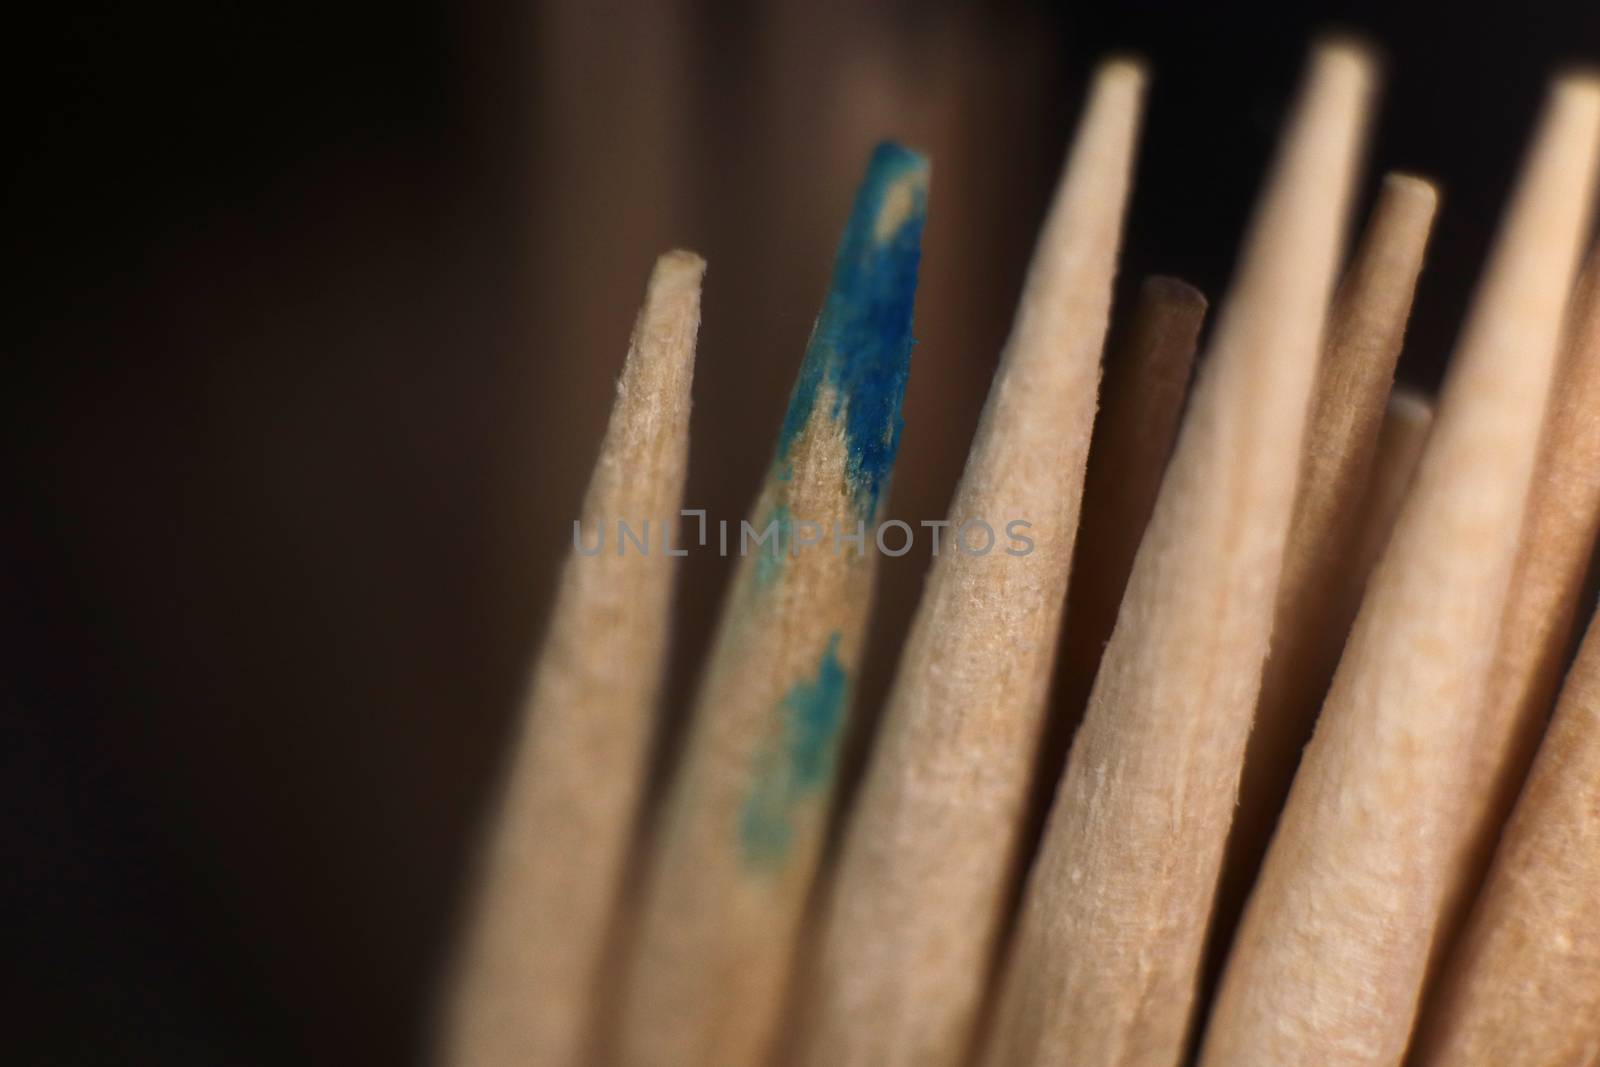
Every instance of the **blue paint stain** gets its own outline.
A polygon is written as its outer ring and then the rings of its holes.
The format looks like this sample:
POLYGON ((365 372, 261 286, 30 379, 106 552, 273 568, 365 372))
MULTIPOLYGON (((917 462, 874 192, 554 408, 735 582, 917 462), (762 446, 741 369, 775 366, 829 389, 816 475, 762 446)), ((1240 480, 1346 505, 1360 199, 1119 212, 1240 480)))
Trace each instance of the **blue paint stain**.
POLYGON ((793 521, 790 509, 786 503, 778 503, 756 527, 756 535, 762 535, 770 525, 775 525, 775 534, 756 551, 755 562, 755 585, 757 589, 768 589, 783 571, 793 536, 793 521))
POLYGON ((779 480, 790 477, 788 452, 810 420, 820 387, 825 380, 833 390, 832 420, 842 421, 848 453, 846 464, 850 490, 859 515, 870 521, 877 513, 880 495, 892 470, 902 426, 901 406, 913 343, 911 324, 927 198, 928 164, 923 156, 887 141, 875 149, 836 254, 831 286, 808 346, 783 425, 774 463, 779 480))
POLYGON ((793 831, 791 823, 795 807, 824 789, 832 779, 838 739, 848 700, 847 674, 837 655, 841 634, 834 631, 820 660, 815 678, 796 683, 779 703, 780 724, 774 741, 757 754, 752 790, 740 812, 739 833, 742 853, 749 866, 769 870, 781 867, 787 859, 793 831))

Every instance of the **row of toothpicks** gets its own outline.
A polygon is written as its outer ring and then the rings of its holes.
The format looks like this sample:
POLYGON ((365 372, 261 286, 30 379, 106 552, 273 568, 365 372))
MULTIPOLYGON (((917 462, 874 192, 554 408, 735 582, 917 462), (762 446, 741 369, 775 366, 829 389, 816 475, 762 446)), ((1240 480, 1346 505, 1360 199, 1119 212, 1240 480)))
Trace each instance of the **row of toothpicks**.
MULTIPOLYGON (((1600 175, 1600 81, 1575 75, 1553 83, 1437 399, 1391 386, 1439 198, 1426 180, 1389 174, 1353 248, 1343 249, 1377 77, 1365 48, 1342 40, 1315 47, 1226 294, 1208 324, 1206 298, 1176 279, 1149 278, 1119 319, 1100 374, 1147 77, 1137 61, 1110 60, 1097 71, 947 520, 1028 520, 1029 553, 942 551, 933 560, 849 811, 831 810, 880 553, 799 549, 801 522, 871 528, 883 514, 899 431, 929 167, 914 151, 881 146, 862 185, 750 525, 777 529, 776 551, 741 557, 664 792, 646 791, 670 630, 674 556, 577 544, 565 568, 472 880, 457 952, 441 989, 435 1059, 464 1067, 1034 1067, 1600 1064, 1600 632, 1570 651, 1587 618, 1583 590, 1600 520, 1600 260, 1578 273, 1600 175)), ((688 415, 704 262, 674 251, 655 264, 578 526, 591 532, 679 514, 688 452, 688 415)))

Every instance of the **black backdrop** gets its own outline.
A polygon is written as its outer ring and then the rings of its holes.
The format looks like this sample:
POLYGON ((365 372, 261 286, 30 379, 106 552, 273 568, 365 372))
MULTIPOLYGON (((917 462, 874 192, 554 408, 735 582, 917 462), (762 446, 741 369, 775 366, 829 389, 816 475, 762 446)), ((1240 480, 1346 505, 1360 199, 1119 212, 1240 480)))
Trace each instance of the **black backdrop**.
MULTIPOLYGON (((878 59, 915 132, 962 149, 936 161, 934 212, 972 220, 928 248, 929 269, 964 254, 936 306, 923 297, 904 468, 894 506, 910 512, 947 500, 1039 212, 1094 56, 1116 47, 1147 55, 1157 72, 1128 237, 1124 283, 1151 269, 1179 274, 1217 296, 1311 32, 1331 25, 1359 30, 1382 46, 1390 71, 1370 169, 1414 169, 1440 180, 1445 202, 1400 377, 1434 386, 1550 71, 1600 54, 1600 7, 1586 2, 1471 10, 1465 5, 1148 3, 865 8, 818 13, 727 3, 502 8, 492 4, 36 9, 6 32, 8 314, 6 318, 5 700, 0 710, 1 965, 10 972, 0 1046, 14 1063, 390 1063, 414 1058, 467 847, 594 445, 648 253, 672 241, 692 242, 711 258, 690 495, 737 515, 751 489, 811 312, 835 218, 849 187, 821 163, 805 77, 871 88, 878 59), (911 91, 949 69, 976 71, 942 97, 911 91), (802 84, 774 92, 764 66, 787 58, 802 84), (790 277, 745 283, 758 264, 793 264, 790 277), (755 343, 782 355, 751 365, 755 343), (692 161, 661 163, 676 143, 692 161)), ((709 561, 688 568, 671 696, 682 702, 725 570, 709 561)), ((911 568, 887 575, 878 659, 885 662, 917 588, 911 568)), ((881 690, 883 668, 862 683, 864 703, 881 690)))

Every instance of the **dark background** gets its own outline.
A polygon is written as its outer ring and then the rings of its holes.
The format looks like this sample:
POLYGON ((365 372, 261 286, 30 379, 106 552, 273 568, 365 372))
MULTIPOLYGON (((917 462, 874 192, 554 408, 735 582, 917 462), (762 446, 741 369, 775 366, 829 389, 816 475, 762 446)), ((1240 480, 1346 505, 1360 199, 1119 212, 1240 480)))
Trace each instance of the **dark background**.
MULTIPOLYGON (((1004 335, 1026 256, 1094 58, 1112 48, 1141 52, 1155 69, 1120 291, 1148 272, 1178 273, 1220 298, 1240 230, 1312 31, 1329 25, 1364 30, 1390 61, 1366 193, 1388 167, 1435 177, 1445 197, 1400 377, 1435 386, 1548 74, 1575 59, 1600 59, 1600 6, 1582 0, 1473 17, 1470 5, 1129 3, 1125 4, 574 3, 559 5, 114 5, 26 15, 5 33, 7 306, 4 703, 0 707, 0 964, 16 991, 0 998, 0 1054, 8 1063, 391 1063, 413 1061, 470 843, 606 413, 634 311, 654 253, 681 244, 709 258, 688 503, 736 520, 753 494, 822 289, 834 239, 870 143, 892 133, 932 154, 934 181, 904 446, 890 510, 910 519, 943 514, 1004 335)), ((868 712, 880 695, 926 563, 915 554, 884 566, 872 664, 859 692, 868 712)), ((686 560, 671 697, 682 704, 726 574, 725 560, 686 560)))

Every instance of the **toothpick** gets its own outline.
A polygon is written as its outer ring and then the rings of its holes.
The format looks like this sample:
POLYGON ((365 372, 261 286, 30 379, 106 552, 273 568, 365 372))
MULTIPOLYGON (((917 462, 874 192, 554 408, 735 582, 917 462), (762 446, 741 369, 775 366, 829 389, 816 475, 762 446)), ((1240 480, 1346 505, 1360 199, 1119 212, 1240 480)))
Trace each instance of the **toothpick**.
POLYGON ((1600 626, 1591 625, 1495 857, 1490 873, 1463 937, 1447 961, 1440 990, 1430 999, 1412 1062, 1418 1067, 1540 1067, 1555 1064, 1591 1064, 1600 1060, 1600 909, 1596 908, 1595 887, 1600 884, 1600 626))
POLYGON ((1586 226, 1600 138, 1600 83, 1574 79, 1558 83, 1462 338, 1417 479, 1375 572, 1232 948, 1203 1045, 1203 1066, 1396 1064, 1406 1050, 1451 858, 1449 826, 1460 818, 1476 710, 1490 671, 1579 243, 1586 226))
MULTIPOLYGON (((901 402, 911 351, 911 315, 929 175, 925 159, 887 143, 873 157, 839 249, 830 291, 808 347, 769 474, 752 513, 753 537, 771 527, 774 540, 746 548, 729 594, 683 756, 663 806, 640 904, 640 922, 613 1031, 615 1050, 595 1062, 662 1067, 740 1067, 760 1062, 772 1037, 802 911, 816 868, 834 784, 834 761, 847 716, 871 599, 878 519, 898 441, 901 402)), ((898 551, 897 533, 890 529, 882 547, 898 551)))
POLYGON ((1101 67, 1029 271, 1011 334, 1004 351, 902 659, 817 935, 817 959, 802 980, 792 1061, 813 1067, 961 1064, 998 935, 1014 866, 1045 704, 1077 520, 1114 274, 1145 79, 1141 67, 1117 60, 1101 67), (990 523, 1006 549, 974 556, 956 544, 966 523, 990 523))
POLYGON ((1360 601, 1341 595, 1348 586, 1364 584, 1366 575, 1349 572, 1378 438, 1437 203, 1435 188, 1418 178, 1393 173, 1386 178, 1363 237, 1335 295, 1309 416, 1293 515, 1277 596, 1271 644, 1240 782, 1238 807, 1225 858, 1211 940, 1225 951, 1244 904, 1360 601))
POLYGON ((1052 702, 1061 714, 1047 729, 1059 740, 1058 759, 1063 756, 1088 697, 1105 644, 1111 633, 1136 551, 1150 517, 1178 429, 1207 301, 1197 289, 1175 278, 1155 276, 1145 279, 1129 317, 1129 326, 1107 362, 1084 481, 1082 518, 1073 556, 1071 591, 1063 625, 1059 693, 1052 702))
POLYGON ((515 741, 508 779, 486 842, 474 904, 447 996, 439 1062, 465 1067, 505 1067, 535 1063, 549 1067, 579 1063, 610 919, 617 899, 654 729, 675 568, 662 540, 679 515, 687 460, 690 395, 704 261, 680 250, 657 259, 634 330, 601 450, 590 483, 515 741), (619 521, 649 540, 646 551, 617 540, 619 521))
POLYGON ((1390 393, 1376 447, 1367 492, 1360 508, 1359 526, 1345 581, 1341 582, 1340 597, 1343 603, 1337 610, 1342 618, 1355 618, 1367 582, 1391 535, 1404 501, 1412 486, 1435 417, 1432 399, 1415 390, 1398 386, 1390 393))
POLYGON ((1350 45, 1317 48, 1303 94, 1252 227, 1239 276, 1225 305, 1133 571, 1032 872, 981 1061, 989 1066, 1176 1064, 1193 1007, 1200 956, 1268 641, 1280 566, 1289 527, 1302 438, 1373 79, 1369 57, 1350 45))
POLYGON ((1470 750, 1472 784, 1461 821, 1462 848, 1434 955, 1436 961, 1455 936, 1480 885, 1501 830, 1525 778, 1554 696, 1600 522, 1600 351, 1600 251, 1592 254, 1573 298, 1561 360, 1523 524, 1522 537, 1476 737, 1470 750))

